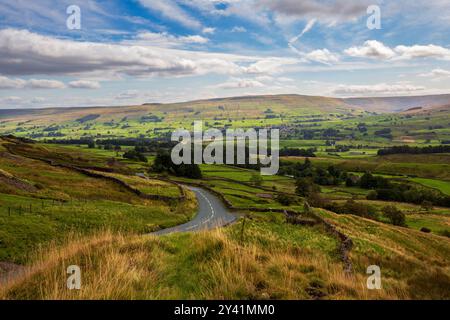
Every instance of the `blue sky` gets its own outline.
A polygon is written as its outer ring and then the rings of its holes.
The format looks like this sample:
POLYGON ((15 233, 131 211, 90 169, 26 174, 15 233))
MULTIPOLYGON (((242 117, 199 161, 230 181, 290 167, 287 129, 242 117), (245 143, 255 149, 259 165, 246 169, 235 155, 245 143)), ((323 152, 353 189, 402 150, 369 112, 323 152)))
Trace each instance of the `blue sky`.
POLYGON ((143 0, 120 1, 116 0, 36 0, 12 1, 0 0, 0 108, 25 108, 139 104, 149 102, 171 102, 239 95, 288 93, 342 97, 357 96, 384 96, 450 93, 450 5, 448 0, 385 1, 369 0, 143 0), (69 30, 66 23, 69 16, 66 11, 70 5, 79 6, 81 13, 81 30, 69 30), (369 29, 367 7, 377 5, 381 14, 381 29, 369 29))

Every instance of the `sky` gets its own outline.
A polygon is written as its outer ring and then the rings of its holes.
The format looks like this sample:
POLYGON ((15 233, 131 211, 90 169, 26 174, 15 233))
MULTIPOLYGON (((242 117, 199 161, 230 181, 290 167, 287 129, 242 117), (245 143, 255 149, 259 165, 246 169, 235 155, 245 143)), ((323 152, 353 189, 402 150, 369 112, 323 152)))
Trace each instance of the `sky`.
POLYGON ((0 0, 0 109, 91 106, 129 105, 156 102, 162 103, 235 96, 267 94, 295 94, 344 97, 419 95, 450 93, 450 0, 440 0, 193 0, 0 0))

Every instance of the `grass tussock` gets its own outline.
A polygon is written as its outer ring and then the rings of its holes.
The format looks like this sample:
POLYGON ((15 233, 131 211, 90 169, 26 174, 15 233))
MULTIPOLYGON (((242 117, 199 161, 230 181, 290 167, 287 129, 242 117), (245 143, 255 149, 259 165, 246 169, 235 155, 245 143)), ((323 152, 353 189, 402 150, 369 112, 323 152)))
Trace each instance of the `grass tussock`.
POLYGON ((368 291, 365 284, 366 278, 363 274, 345 275, 340 262, 319 251, 304 249, 299 246, 278 246, 275 242, 263 245, 253 241, 242 243, 233 237, 231 232, 217 230, 193 234, 180 234, 157 238, 152 236, 127 236, 105 232, 88 239, 74 236, 62 247, 54 246, 38 251, 34 264, 22 275, 10 281, 0 289, 0 299, 395 299, 409 297, 401 286, 394 289, 375 291, 368 291), (66 269, 70 265, 79 265, 82 273, 82 290, 67 290, 66 285, 67 276, 66 269))

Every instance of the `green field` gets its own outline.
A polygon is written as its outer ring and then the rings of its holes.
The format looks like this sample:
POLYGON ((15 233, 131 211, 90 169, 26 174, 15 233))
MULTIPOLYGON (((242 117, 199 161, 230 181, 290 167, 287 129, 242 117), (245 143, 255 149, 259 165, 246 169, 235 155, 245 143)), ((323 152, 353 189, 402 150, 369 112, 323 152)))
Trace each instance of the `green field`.
POLYGON ((411 178, 410 180, 417 183, 424 185, 424 186, 436 189, 444 193, 445 194, 450 195, 450 182, 448 181, 436 180, 432 179, 416 178, 411 178))
POLYGON ((417 112, 376 113, 334 98, 282 96, 235 98, 162 105, 155 104, 114 108, 92 108, 0 113, 0 277, 2 263, 33 266, 32 273, 0 289, 0 299, 20 298, 39 299, 416 299, 448 299, 450 255, 450 210, 445 202, 450 193, 450 153, 377 155, 380 149, 401 145, 422 147, 443 145, 450 140, 449 121, 450 109, 446 107, 425 109, 417 112), (282 157, 281 169, 294 168, 294 173, 261 177, 259 170, 225 165, 200 165, 201 178, 191 179, 169 168, 159 172, 153 165, 163 148, 167 152, 171 132, 177 128, 191 128, 193 120, 203 120, 205 128, 275 127, 280 129, 282 147, 314 150, 307 169, 305 157, 282 157), (199 186, 213 191, 233 207, 237 222, 221 229, 190 234, 174 234, 156 238, 147 233, 189 221, 195 215, 197 204, 192 192, 183 200, 176 182, 199 186), (353 185, 348 179, 361 179, 367 172, 379 180, 383 178, 392 186, 406 188, 408 197, 387 201, 372 197, 376 187, 365 187, 361 181, 353 185), (69 262, 86 266, 90 270, 83 281, 87 285, 81 292, 69 292, 62 287, 64 274, 57 273, 69 262), (381 265, 383 272, 383 290, 374 292, 365 289, 366 267, 373 264, 381 265), (342 251, 343 235, 351 239, 353 246, 344 260, 342 251), (302 193, 302 179, 320 188, 302 193), (398 223, 386 213, 393 210, 405 220, 398 223), (349 260, 354 269, 350 276, 344 272, 349 260), (142 154, 143 158, 124 158, 131 152, 142 154), (155 200, 156 196, 166 196, 165 201, 155 200), (337 174, 334 181, 327 180, 333 173, 337 174), (341 234, 330 232, 330 225, 341 234), (109 278, 107 287, 101 286, 109 278))

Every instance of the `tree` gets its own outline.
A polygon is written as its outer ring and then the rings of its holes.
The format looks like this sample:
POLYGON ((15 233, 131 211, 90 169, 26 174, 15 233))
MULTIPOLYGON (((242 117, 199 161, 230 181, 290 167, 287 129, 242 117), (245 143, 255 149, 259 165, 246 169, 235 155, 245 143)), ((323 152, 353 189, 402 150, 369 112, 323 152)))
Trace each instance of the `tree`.
POLYGON ((130 150, 126 152, 125 152, 123 156, 124 158, 136 161, 144 162, 148 162, 148 160, 144 155, 140 153, 135 150, 130 150))
POLYGON ((349 199, 343 206, 342 209, 342 213, 355 215, 368 218, 376 218, 372 208, 369 206, 363 203, 357 202, 353 199, 349 199))
POLYGON ((281 194, 279 194, 276 199, 279 203, 285 206, 289 206, 296 201, 295 200, 293 197, 283 193, 281 194))
POLYGON ((378 198, 378 192, 374 190, 373 190, 369 192, 366 197, 367 200, 377 200, 378 198))
POLYGON ((400 210, 396 207, 391 205, 392 206, 387 206, 383 208, 383 213, 385 217, 389 219, 392 224, 398 226, 406 226, 406 223, 405 214, 400 210))
POLYGON ((321 196, 320 193, 313 192, 309 194, 306 200, 309 205, 316 208, 322 208, 326 209, 331 207, 332 205, 332 201, 328 199, 321 196))
POLYGON ((345 182, 347 187, 354 187, 358 185, 359 181, 359 177, 355 175, 351 174, 349 175, 348 175, 345 182))
POLYGON ((253 174, 250 179, 250 183, 255 186, 259 186, 258 187, 262 185, 263 180, 261 176, 262 175, 257 174, 253 174))
POLYGON ((379 181, 378 181, 377 177, 375 177, 370 173, 366 173, 361 177, 360 182, 360 187, 366 189, 373 189, 377 188, 378 184, 379 181))
POLYGON ((114 148, 115 153, 116 151, 116 156, 119 156, 119 152, 121 151, 121 146, 119 145, 115 145, 114 148))
POLYGON ((154 162, 152 168, 153 171, 159 173, 170 173, 175 175, 189 178, 194 179, 201 179, 202 175, 200 167, 196 164, 183 164, 177 165, 173 163, 171 157, 169 153, 164 151, 158 151, 154 162))
POLYGON ((296 182, 296 193, 301 196, 303 197, 307 197, 312 193, 318 193, 321 191, 320 186, 314 183, 312 179, 310 178, 299 178, 296 182))
POLYGON ((433 203, 429 201, 426 200, 422 202, 421 207, 424 210, 428 212, 433 210, 433 203))

